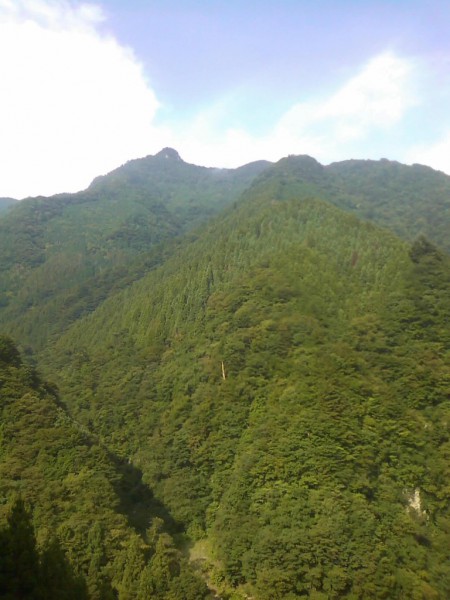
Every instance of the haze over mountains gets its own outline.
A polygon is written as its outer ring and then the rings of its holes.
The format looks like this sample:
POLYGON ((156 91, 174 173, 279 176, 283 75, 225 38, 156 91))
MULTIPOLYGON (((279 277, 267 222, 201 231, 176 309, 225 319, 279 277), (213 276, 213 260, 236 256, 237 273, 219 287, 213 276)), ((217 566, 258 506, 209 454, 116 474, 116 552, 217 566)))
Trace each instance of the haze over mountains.
POLYGON ((347 161, 324 167, 309 156, 290 156, 274 164, 261 161, 230 170, 208 169, 185 163, 175 150, 166 148, 156 155, 131 162, 96 180, 82 193, 24 200, 0 216, 0 326, 53 383, 50 387, 26 365, 4 337, 3 396, 2 494, 9 499, 18 491, 33 508, 38 542, 54 530, 75 572, 85 578, 87 598, 201 598, 209 595, 203 580, 223 598, 285 599, 391 598, 446 599, 450 594, 450 569, 445 559, 450 545, 449 483, 450 349, 450 177, 417 164, 411 167, 388 161, 347 161), (86 543, 94 527, 97 542, 86 543), (191 562, 184 556, 191 545, 191 562))
POLYGON ((4 211, 5 210, 10 206, 16 203, 16 200, 12 198, 0 198, 0 212, 4 211))

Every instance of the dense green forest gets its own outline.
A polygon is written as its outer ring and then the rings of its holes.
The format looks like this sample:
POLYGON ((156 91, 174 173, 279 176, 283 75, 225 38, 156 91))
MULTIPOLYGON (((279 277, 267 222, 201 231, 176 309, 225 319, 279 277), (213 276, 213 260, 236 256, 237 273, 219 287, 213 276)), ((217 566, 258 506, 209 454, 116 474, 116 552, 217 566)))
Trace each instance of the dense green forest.
POLYGON ((320 198, 392 230, 403 239, 412 241, 419 235, 424 235, 439 247, 450 253, 448 230, 450 225, 450 177, 419 165, 410 167, 389 161, 348 161, 324 167, 308 156, 284 158, 273 166, 262 160, 234 170, 204 168, 185 163, 174 150, 166 148, 156 155, 129 162, 106 176, 97 178, 86 191, 75 194, 63 194, 50 198, 29 199, 19 203, 0 218, 0 326, 24 345, 29 345, 35 350, 43 347, 52 336, 57 336, 81 316, 92 311, 114 292, 131 284, 179 249, 177 239, 235 201, 251 186, 266 195, 270 189, 275 197, 320 198))
POLYGON ((324 167, 309 157, 289 157, 272 166, 261 162, 230 172, 204 170, 184 163, 174 151, 166 149, 155 157, 133 162, 92 184, 86 194, 102 189, 102 219, 93 218, 92 239, 105 252, 102 220, 116 219, 114 198, 132 213, 136 182, 166 189, 163 205, 181 223, 157 240, 130 237, 128 251, 121 253, 130 233, 112 241, 109 263, 88 272, 89 252, 79 254, 82 285, 67 288, 64 279, 40 302, 53 259, 68 267, 66 249, 81 238, 78 197, 63 197, 63 213, 45 222, 45 210, 58 211, 61 198, 31 201, 0 219, 5 228, 26 218, 32 205, 38 227, 18 228, 16 245, 24 232, 45 241, 40 264, 14 262, 4 253, 2 286, 10 285, 0 321, 3 329, 27 349, 24 360, 8 337, 2 338, 1 368, 2 414, 0 477, 4 539, 11 539, 11 519, 20 506, 36 549, 33 557, 38 588, 49 547, 53 547, 72 587, 91 598, 207 598, 208 592, 200 573, 220 598, 267 600, 302 598, 444 600, 450 596, 450 431, 450 260, 448 253, 450 178, 426 168, 383 161, 349 161, 324 167), (59 249, 45 245, 64 223, 59 249), (199 211, 189 218, 189 189, 199 211), (28 363, 37 361, 49 385, 28 363), (216 188, 209 176, 222 178, 216 188))
POLYGON ((113 455, 81 425, 70 418, 52 386, 41 379, 33 369, 25 365, 11 340, 4 336, 0 338, 1 425, 0 438, 0 516, 9 523, 0 533, 0 540, 4 540, 0 562, 0 598, 58 599, 65 597, 98 599, 161 598, 173 597, 194 600, 208 597, 206 586, 191 570, 186 560, 176 548, 171 534, 176 533, 177 526, 166 517, 167 513, 143 484, 137 471, 113 455), (55 589, 49 591, 48 579, 54 578, 55 589), (65 580, 70 586, 59 595, 65 580), (33 509, 32 519, 26 505, 33 509))
POLYGON ((174 150, 165 149, 156 155, 128 163, 104 177, 97 178, 88 189, 77 194, 63 194, 50 198, 35 198, 22 201, 0 219, 0 323, 5 323, 16 339, 30 343, 34 348, 43 346, 50 335, 59 332, 85 312, 91 311, 113 291, 138 278, 166 253, 166 249, 157 250, 154 256, 148 257, 150 248, 160 248, 162 243, 182 234, 235 200, 267 164, 263 161, 232 170, 205 168, 185 163, 174 150))
POLYGON ((294 191, 298 198, 309 194, 326 200, 366 220, 372 221, 393 231, 402 238, 412 242, 418 235, 424 235, 434 243, 450 253, 450 245, 448 232, 450 221, 450 178, 445 174, 421 165, 408 166, 392 161, 353 160, 334 163, 326 167, 309 157, 290 156, 282 160, 261 174, 258 181, 264 188, 267 181, 278 189, 278 193, 292 195, 294 191))

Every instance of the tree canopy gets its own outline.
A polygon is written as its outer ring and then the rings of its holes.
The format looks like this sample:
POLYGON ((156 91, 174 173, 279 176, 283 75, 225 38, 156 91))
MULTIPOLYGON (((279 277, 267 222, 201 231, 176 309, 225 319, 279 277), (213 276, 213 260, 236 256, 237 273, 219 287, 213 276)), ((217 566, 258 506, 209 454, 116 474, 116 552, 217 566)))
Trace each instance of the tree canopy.
POLYGON ((348 161, 324 167, 309 157, 288 157, 273 165, 258 163, 233 171, 210 170, 185 164, 173 150, 166 149, 154 157, 130 163, 94 183, 80 195, 30 200, 0 218, 4 302, 0 322, 26 351, 21 354, 9 336, 0 336, 1 433, 0 450, 1 535, 9 549, 0 566, 0 584, 19 585, 9 557, 16 553, 24 590, 40 590, 43 573, 58 588, 62 579, 83 598, 106 600, 200 600, 214 593, 227 600, 362 599, 446 600, 450 595, 450 487, 450 259, 448 253, 449 177, 426 168, 382 161, 348 161))

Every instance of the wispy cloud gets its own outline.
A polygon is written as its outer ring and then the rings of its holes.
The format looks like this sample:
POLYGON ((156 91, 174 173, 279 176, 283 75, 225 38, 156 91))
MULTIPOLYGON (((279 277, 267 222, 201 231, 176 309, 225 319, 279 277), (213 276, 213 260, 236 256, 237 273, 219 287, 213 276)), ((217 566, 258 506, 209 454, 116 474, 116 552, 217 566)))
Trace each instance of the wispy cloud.
POLYGON ((317 101, 301 103, 291 108, 278 125, 277 130, 281 132, 289 132, 301 134, 305 131, 326 130, 329 137, 340 143, 365 137, 374 129, 387 129, 401 120, 407 110, 415 104, 416 100, 412 92, 410 79, 414 68, 411 61, 397 57, 391 53, 386 53, 372 59, 359 73, 328 98, 317 101))
MULTIPOLYGON (((208 111, 187 129, 185 139, 181 143, 185 145, 188 152, 193 152, 200 160, 202 144, 210 145, 210 155, 215 155, 217 162, 229 166, 262 157, 276 159, 289 153, 308 153, 326 162, 352 155, 355 151, 361 152, 357 145, 362 143, 365 148, 365 157, 369 157, 371 135, 382 132, 389 140, 389 135, 418 100, 413 84, 415 67, 413 61, 388 53, 383 53, 362 66, 360 72, 353 76, 338 89, 327 96, 322 96, 297 103, 285 112, 265 136, 251 136, 244 130, 229 128, 219 134, 217 130, 216 111, 208 111)), ((225 108, 220 104, 220 116, 225 108)))
POLYGON ((3 20, 10 19, 19 20, 32 20, 45 27, 56 29, 72 27, 89 29, 91 25, 104 21, 104 15, 100 6, 95 4, 90 4, 84 3, 75 5, 65 0, 0 0, 0 13, 3 20))

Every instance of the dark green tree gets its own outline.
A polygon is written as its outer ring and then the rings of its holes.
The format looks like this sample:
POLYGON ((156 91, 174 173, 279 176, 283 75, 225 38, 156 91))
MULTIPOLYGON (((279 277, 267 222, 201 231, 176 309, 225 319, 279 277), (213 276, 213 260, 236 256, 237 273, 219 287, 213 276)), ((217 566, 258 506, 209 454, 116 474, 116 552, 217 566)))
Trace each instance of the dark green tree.
POLYGON ((7 520, 7 526, 0 534, 1 547, 0 564, 0 597, 6 600, 13 599, 25 599, 36 600, 39 596, 39 556, 36 545, 36 540, 30 513, 27 509, 23 500, 19 497, 13 505, 7 520))
POLYGON ((41 556, 40 566, 41 596, 42 600, 59 600, 63 598, 66 600, 87 600, 89 598, 85 581, 82 577, 76 575, 63 550, 57 538, 53 538, 47 545, 41 556))
POLYGON ((40 554, 38 550, 30 511, 26 507, 23 500, 20 496, 14 503, 7 520, 7 526, 0 531, 0 598, 7 600, 88 600, 87 588, 85 582, 81 576, 76 575, 56 537, 50 540, 40 554))

